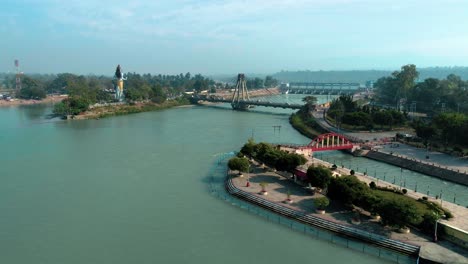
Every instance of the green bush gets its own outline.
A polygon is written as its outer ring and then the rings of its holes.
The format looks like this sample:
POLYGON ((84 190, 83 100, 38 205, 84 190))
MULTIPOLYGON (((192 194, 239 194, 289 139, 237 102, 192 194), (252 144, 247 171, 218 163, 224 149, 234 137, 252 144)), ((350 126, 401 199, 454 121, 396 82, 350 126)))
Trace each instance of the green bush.
POLYGON ((327 188, 330 183, 332 176, 331 170, 323 166, 310 166, 307 171, 307 178, 309 183, 316 187, 323 188, 321 189, 327 188))
POLYGON ((240 172, 247 172, 249 168, 250 165, 248 159, 242 157, 242 158, 237 157, 233 157, 228 161, 228 165, 229 169, 233 170, 237 170, 240 172))
POLYGON ((252 140, 254 139, 250 139, 241 149, 241 153, 249 157, 252 157, 270 166, 275 168, 280 171, 292 171, 298 166, 305 164, 308 160, 302 155, 292 153, 288 153, 279 149, 274 147, 270 144, 262 142, 257 144, 252 140))
POLYGON ((319 210, 323 210, 328 206, 330 202, 328 198, 326 197, 322 197, 314 199, 314 204, 319 210))

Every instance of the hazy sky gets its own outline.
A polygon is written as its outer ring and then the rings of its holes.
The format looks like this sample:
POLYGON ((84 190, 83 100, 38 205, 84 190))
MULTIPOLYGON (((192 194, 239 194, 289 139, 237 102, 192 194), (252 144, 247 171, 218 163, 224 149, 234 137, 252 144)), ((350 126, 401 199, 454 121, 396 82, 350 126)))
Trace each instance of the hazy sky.
POLYGON ((283 70, 396 69, 405 64, 414 63, 419 67, 436 66, 468 66, 468 1, 444 0, 388 0, 254 0, 244 1, 236 0, 216 1, 170 0, 126 1, 116 0, 5 0, 0 3, 0 72, 14 71, 14 58, 19 58, 23 72, 55 73, 68 72, 84 74, 90 73, 112 75, 117 64, 121 64, 125 72, 174 73, 187 72, 209 74, 246 72, 251 73, 271 73, 283 70))

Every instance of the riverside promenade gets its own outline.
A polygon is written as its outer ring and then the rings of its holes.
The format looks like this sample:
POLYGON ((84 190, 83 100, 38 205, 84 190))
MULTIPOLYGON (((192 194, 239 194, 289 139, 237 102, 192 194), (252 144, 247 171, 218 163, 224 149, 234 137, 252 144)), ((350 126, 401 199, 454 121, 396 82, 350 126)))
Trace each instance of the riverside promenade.
MULTIPOLYGON (((285 173, 279 173, 271 171, 265 171, 259 164, 254 162, 252 167, 253 171, 243 177, 236 177, 231 180, 236 188, 269 201, 303 213, 310 214, 341 225, 358 229, 371 233, 380 235, 407 243, 421 246, 420 256, 425 259, 429 259, 441 263, 468 263, 468 251, 447 241, 432 242, 432 237, 426 235, 414 230, 408 234, 399 233, 388 227, 383 227, 378 221, 367 215, 363 214, 359 216, 360 220, 360 224, 355 224, 356 213, 347 210, 338 204, 331 202, 326 214, 317 214, 314 205, 313 200, 323 195, 319 193, 312 193, 302 186, 294 182, 291 176, 285 173), (266 189, 269 195, 263 195, 259 194, 261 190, 260 182, 268 183, 266 189), (285 203, 288 191, 290 192, 290 198, 294 201, 291 204, 285 203), (249 187, 247 187, 247 181, 249 181, 249 187)), ((459 228, 467 230, 468 209, 444 201, 444 207, 448 209, 454 214, 454 218, 449 221, 441 220, 459 228)), ((376 182, 379 186, 398 187, 361 174, 356 174, 358 178, 368 183, 372 181, 376 182)), ((331 166, 331 164, 317 159, 309 159, 308 165, 315 164, 319 164, 327 166, 331 166)), ((425 195, 410 191, 406 194, 416 199, 425 195)), ((344 175, 349 174, 349 170, 345 168, 339 168, 337 172, 344 175)))

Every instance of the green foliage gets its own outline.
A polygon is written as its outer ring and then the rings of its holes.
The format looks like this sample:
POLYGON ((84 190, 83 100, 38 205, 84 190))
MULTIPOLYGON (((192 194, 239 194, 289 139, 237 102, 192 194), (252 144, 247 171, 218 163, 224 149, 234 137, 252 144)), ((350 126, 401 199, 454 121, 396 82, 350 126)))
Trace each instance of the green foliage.
POLYGON ((23 76, 22 79, 22 88, 19 92, 18 97, 24 99, 42 99, 46 97, 46 93, 43 87, 43 84, 39 81, 27 76, 23 76))
POLYGON ((460 113, 441 113, 434 117, 431 121, 427 122, 421 120, 417 120, 412 123, 412 125, 415 129, 417 136, 421 137, 427 143, 430 141, 438 141, 444 144, 448 144, 464 146, 468 146, 468 137, 465 136, 468 134, 468 115, 460 113))
POLYGON ((57 75, 55 79, 47 85, 46 89, 48 93, 56 93, 65 94, 70 92, 70 87, 76 86, 80 87, 82 86, 86 86, 86 80, 84 76, 78 76, 74 74, 68 73, 62 73, 57 75))
POLYGON ((233 170, 237 170, 241 172, 247 172, 249 169, 250 164, 248 160, 248 159, 242 157, 242 158, 237 157, 233 157, 228 161, 228 165, 229 169, 233 170))
POLYGON ((449 110, 450 111, 468 113, 468 91, 466 88, 468 85, 468 81, 463 81, 460 77, 450 73, 445 79, 428 78, 421 82, 416 84, 415 81, 419 75, 414 65, 405 65, 398 71, 394 72, 391 76, 381 78, 373 85, 376 89, 376 96, 379 103, 395 106, 401 102, 404 109, 409 110, 409 105, 414 102, 417 106, 417 111, 432 115, 449 110))
POLYGON ((264 86, 268 88, 271 87, 276 87, 278 84, 278 80, 277 80, 271 76, 267 76, 265 77, 264 86))
POLYGON ((410 224, 415 225, 419 225, 423 220, 423 212, 415 205, 416 201, 412 201, 404 199, 399 199, 395 198, 395 199, 382 200, 380 204, 377 209, 377 213, 382 217, 382 222, 387 225, 400 227, 404 227, 410 224))
POLYGON ((53 111, 54 114, 59 116, 76 115, 77 115, 87 110, 89 107, 90 102, 86 98, 77 96, 71 96, 56 104, 55 105, 53 111))
POLYGON ((373 181, 369 183, 369 187, 372 189, 376 189, 376 187, 377 187, 375 182, 373 181))
POLYGON ((415 80, 418 78, 419 74, 417 70, 415 65, 411 64, 409 65, 401 66, 401 71, 394 71, 390 77, 383 77, 377 80, 377 81, 374 85, 377 91, 377 100, 382 103, 394 105, 402 99, 408 99, 409 95, 410 95, 415 84, 415 80))
POLYGON ((327 188, 330 183, 332 176, 331 170, 323 166, 310 166, 307 171, 307 178, 313 187, 314 186, 324 189, 325 188, 327 188))
POLYGON ((264 82, 264 80, 260 78, 256 78, 250 79, 250 78, 246 80, 246 84, 249 90, 250 89, 260 89, 265 87, 264 82))
POLYGON ((344 114, 343 119, 343 123, 349 124, 355 126, 362 126, 367 128, 372 127, 372 120, 370 115, 364 112, 351 112, 353 113, 348 113, 344 114))
POLYGON ((310 138, 314 138, 319 135, 325 132, 322 127, 320 127, 316 121, 312 116, 308 114, 308 112, 303 110, 299 110, 297 113, 294 113, 290 116, 289 121, 292 126, 302 134, 310 138))
POLYGON ((252 157, 256 156, 255 155, 255 147, 256 145, 253 139, 254 138, 249 138, 247 143, 241 148, 240 153, 242 153, 247 156, 252 157))
POLYGON ((328 198, 326 197, 320 197, 315 199, 314 200, 314 205, 318 208, 316 209, 323 210, 328 206, 330 202, 328 198))
POLYGON ((332 199, 336 199, 348 205, 355 205, 360 207, 373 213, 377 213, 382 216, 382 221, 386 224, 393 226, 403 227, 409 225, 419 225, 423 228, 428 225, 430 219, 429 215, 434 213, 439 215, 448 214, 452 215, 448 211, 442 208, 437 204, 422 199, 417 201, 391 189, 389 190, 378 188, 372 188, 368 186, 354 177, 350 176, 344 176, 337 178, 333 178, 328 189, 328 194, 332 199))
POLYGON ((364 199, 366 195, 370 193, 370 188, 363 182, 359 181, 356 177, 352 176, 341 176, 343 177, 332 178, 330 184, 328 188, 328 194, 330 198, 338 200, 348 205, 355 204, 361 204, 364 199))
POLYGON ((306 163, 307 159, 301 155, 293 153, 289 153, 280 150, 267 143, 262 142, 257 144, 252 140, 254 139, 250 139, 241 149, 241 153, 247 156, 252 157, 263 162, 268 165, 274 167, 278 170, 285 171, 292 171, 298 166, 306 163))

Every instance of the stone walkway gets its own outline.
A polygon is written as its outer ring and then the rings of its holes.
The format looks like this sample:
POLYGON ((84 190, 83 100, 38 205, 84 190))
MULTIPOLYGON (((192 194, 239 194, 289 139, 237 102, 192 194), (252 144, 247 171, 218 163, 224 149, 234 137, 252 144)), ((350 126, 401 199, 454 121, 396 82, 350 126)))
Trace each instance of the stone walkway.
MULTIPOLYGON (((310 190, 294 182, 290 175, 284 173, 280 174, 269 170, 267 172, 257 164, 254 164, 252 172, 241 177, 237 177, 233 179, 233 184, 238 188, 242 190, 259 196, 272 202, 281 204, 292 209, 315 215, 324 219, 347 226, 386 236, 390 238, 413 244, 422 246, 421 252, 422 256, 445 263, 468 263, 468 251, 464 249, 445 241, 441 241, 437 243, 432 243, 432 237, 413 231, 408 234, 404 234, 398 233, 387 227, 383 227, 377 220, 365 215, 360 214, 360 219, 361 223, 357 225, 352 223, 352 218, 357 214, 347 210, 340 205, 331 202, 326 214, 322 215, 315 212, 314 199, 323 196, 318 193, 312 194, 310 190), (266 188, 268 195, 261 195, 261 182, 269 183, 266 188), (291 194, 292 204, 283 203, 287 198, 288 189, 291 194), (246 187, 248 180, 250 185, 246 187)), ((454 213, 455 219, 448 222, 450 225, 459 227, 456 225, 468 226, 468 209, 464 208, 458 212, 457 208, 452 208, 450 204, 444 202, 444 207, 450 210, 454 213), (464 214, 460 213, 464 210, 464 214)), ((389 186, 390 184, 379 182, 375 179, 362 175, 356 175, 359 179, 369 183, 373 180, 381 186, 389 186)), ((327 166, 332 165, 317 159, 311 159, 308 164, 321 164, 327 166)), ((424 195, 409 191, 407 195, 416 198, 421 197, 424 195)), ((344 168, 339 168, 338 172, 345 174, 349 174, 348 170, 344 168)))

